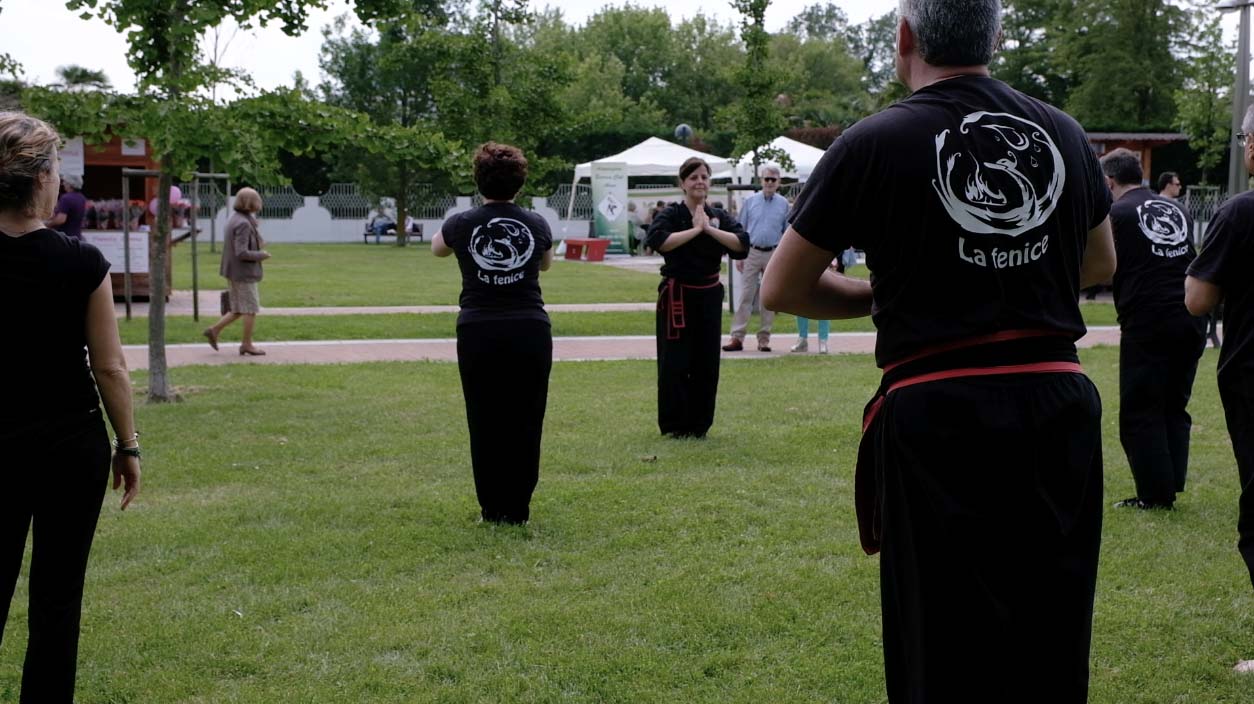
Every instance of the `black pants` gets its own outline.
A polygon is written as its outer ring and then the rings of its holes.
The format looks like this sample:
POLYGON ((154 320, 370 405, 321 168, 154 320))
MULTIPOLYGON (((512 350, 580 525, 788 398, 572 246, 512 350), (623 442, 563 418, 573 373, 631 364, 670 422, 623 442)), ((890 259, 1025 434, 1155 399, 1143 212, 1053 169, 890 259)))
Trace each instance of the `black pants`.
POLYGON ((28 532, 33 524, 33 540, 29 584, 28 638, 20 701, 24 704, 68 704, 73 701, 82 599, 88 558, 107 483, 111 451, 101 415, 98 410, 91 415, 49 425, 5 441, 9 471, 5 472, 4 500, 0 500, 0 623, 6 623, 22 561, 28 532))
POLYGON ((1241 491, 1239 500, 1238 547, 1249 571, 1252 585, 1254 585, 1254 368, 1227 371, 1219 380, 1219 389, 1238 469, 1241 491))
POLYGON ((1148 504, 1172 506, 1178 492, 1184 491, 1188 464, 1191 422, 1187 408, 1199 360, 1205 345, 1205 318, 1181 317, 1163 323, 1153 334, 1129 334, 1122 336, 1120 346, 1120 438, 1135 481, 1137 497, 1148 504))
POLYGON ((881 580, 886 680, 889 702, 914 704, 961 702, 965 704, 1079 704, 1086 701, 1092 614, 1102 519, 1102 463, 1099 395, 1089 380, 1080 374, 1025 374, 1009 376, 937 381, 899 389, 887 396, 875 440, 883 482, 881 580))
POLYGON ((717 283, 706 286, 689 286, 676 283, 670 293, 664 281, 657 311, 658 425, 663 434, 701 437, 707 433, 714 420, 719 373, 723 286, 717 283), (682 302, 682 318, 672 316, 671 295, 682 302))
POLYGON ((538 479, 542 432, 552 360, 552 338, 549 322, 541 320, 509 320, 462 324, 457 329, 458 364, 466 404, 474 482, 483 520, 521 524, 529 519, 529 504, 538 479))

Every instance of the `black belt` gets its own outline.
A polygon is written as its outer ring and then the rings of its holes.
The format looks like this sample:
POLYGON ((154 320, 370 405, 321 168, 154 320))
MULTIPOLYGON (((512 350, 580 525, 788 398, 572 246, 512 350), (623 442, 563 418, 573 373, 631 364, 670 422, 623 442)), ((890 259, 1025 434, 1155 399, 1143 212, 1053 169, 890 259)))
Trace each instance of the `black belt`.
POLYGON ((751 248, 758 251, 767 252, 773 251, 777 246, 765 247, 760 247, 752 244, 751 248))

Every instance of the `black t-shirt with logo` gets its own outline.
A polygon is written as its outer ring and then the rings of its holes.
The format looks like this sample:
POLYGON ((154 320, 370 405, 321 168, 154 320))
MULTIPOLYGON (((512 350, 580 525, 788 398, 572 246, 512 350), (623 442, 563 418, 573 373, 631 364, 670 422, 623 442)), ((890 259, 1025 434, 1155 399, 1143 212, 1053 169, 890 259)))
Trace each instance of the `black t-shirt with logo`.
POLYGON ((463 280, 458 324, 510 319, 531 319, 548 321, 539 284, 539 273, 544 253, 552 247, 552 235, 547 223, 541 216, 511 203, 489 203, 448 218, 442 226, 443 240, 456 254, 463 280))
POLYGON ((1184 304, 1184 281, 1188 267, 1195 257, 1191 236, 1192 224, 1187 212, 1173 199, 1153 193, 1143 186, 1127 192, 1112 205, 1110 213, 1116 248, 1117 268, 1113 279, 1115 304, 1120 325, 1125 334, 1152 333, 1170 321, 1189 316, 1184 304))
POLYGON ((1223 298, 1223 341, 1218 362, 1219 382, 1224 383, 1230 373, 1242 372, 1246 376, 1254 373, 1254 273, 1254 192, 1246 192, 1226 201, 1210 222, 1201 251, 1188 269, 1188 275, 1220 287, 1223 298))
POLYGON ((89 298, 109 274, 110 265, 95 246, 48 228, 14 238, 0 233, 0 300, 5 301, 4 323, 8 336, 0 349, 0 435, 94 410, 100 402, 87 359, 86 321, 89 298), (19 338, 31 344, 18 344, 19 338))
POLYGON ((799 197, 789 220, 796 231, 814 244, 836 254, 852 246, 865 251, 873 292, 873 318, 878 330, 876 358, 881 367, 935 345, 1005 330, 1050 328, 1077 340, 1086 330, 1077 302, 1080 268, 1088 232, 1102 222, 1110 210, 1110 197, 1097 159, 1080 125, 1065 113, 987 76, 961 76, 936 83, 846 130, 827 151, 799 197))
POLYGON ((646 245, 663 256, 662 276, 690 282, 700 281, 719 274, 722 257, 729 254, 732 259, 746 259, 749 248, 749 237, 739 222, 728 211, 706 205, 705 212, 713 227, 735 234, 741 242, 743 251, 737 252, 724 247, 717 239, 702 233, 680 246, 662 253, 659 248, 671 233, 692 229, 693 225, 691 212, 685 203, 673 203, 655 215, 647 234, 646 245))

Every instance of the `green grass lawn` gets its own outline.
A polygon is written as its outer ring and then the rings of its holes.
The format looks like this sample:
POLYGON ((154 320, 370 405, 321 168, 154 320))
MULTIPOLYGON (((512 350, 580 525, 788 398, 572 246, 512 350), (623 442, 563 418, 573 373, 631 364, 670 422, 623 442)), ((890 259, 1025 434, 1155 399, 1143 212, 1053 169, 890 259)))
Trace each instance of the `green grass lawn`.
MULTIPOLYGON (((309 316, 259 316, 256 335, 259 341, 452 338, 455 334, 456 313, 400 314, 309 316)), ((627 312, 550 312, 554 336, 652 335, 655 331, 655 315, 653 311, 631 311, 627 312)), ((201 331, 218 318, 204 315, 199 323, 186 316, 168 317, 166 339, 169 344, 204 342, 201 331)), ((131 321, 118 320, 124 344, 145 344, 148 337, 148 322, 146 318, 137 318, 131 321)), ((1113 304, 1086 304, 1081 308, 1089 325, 1115 325, 1113 304)), ((875 329, 869 318, 831 322, 831 332, 869 332, 875 329)), ((775 333, 795 334, 797 330, 795 317, 779 313, 773 326, 775 333)), ((237 322, 225 331, 222 339, 231 342, 238 341, 242 328, 237 322)), ((723 326, 725 335, 731 327, 731 315, 724 315, 723 326)), ((750 321, 750 337, 757 329, 757 316, 750 321)), ((817 335, 816 325, 811 325, 811 336, 817 335)))
MULTIPOLYGON (((275 256, 265 263, 265 278, 260 288, 263 305, 272 307, 333 306, 456 305, 462 282, 455 258, 440 259, 431 255, 429 243, 416 243, 404 248, 386 245, 340 244, 276 244, 267 248, 275 256)), ((656 275, 603 266, 557 259, 552 269, 541 276, 545 299, 549 303, 628 302, 656 300, 658 280, 656 275)), ((226 283, 218 274, 220 254, 210 253, 203 242, 198 255, 200 286, 205 289, 223 289, 226 283)), ((190 243, 184 243, 175 248, 173 256, 174 289, 192 289, 190 243)))
MULTIPOLYGON (((112 493, 100 522, 86 594, 78 699, 81 704, 340 702, 879 703, 883 696, 877 561, 859 551, 852 508, 852 466, 862 406, 879 379, 869 357, 808 357, 724 364, 718 418, 708 441, 663 440, 655 429, 654 365, 648 362, 558 363, 552 377, 541 478, 529 528, 500 528, 477 524, 457 366, 433 363, 174 369, 186 402, 137 410, 145 444, 145 490, 131 510, 119 513, 112 493)), ((1107 511, 1096 611, 1091 702, 1106 704, 1254 702, 1254 680, 1229 673, 1238 657, 1254 657, 1254 595, 1235 547, 1237 479, 1215 388, 1215 352, 1207 350, 1194 394, 1194 447, 1189 489, 1174 513, 1107 511)), ((1134 493, 1117 437, 1117 349, 1083 351, 1084 363, 1103 391, 1107 503, 1134 493)), ((26 580, 18 588, 0 656, 0 701, 15 701, 26 634, 26 580)), ((1040 675, 1025 662, 1024 686, 1040 675)))

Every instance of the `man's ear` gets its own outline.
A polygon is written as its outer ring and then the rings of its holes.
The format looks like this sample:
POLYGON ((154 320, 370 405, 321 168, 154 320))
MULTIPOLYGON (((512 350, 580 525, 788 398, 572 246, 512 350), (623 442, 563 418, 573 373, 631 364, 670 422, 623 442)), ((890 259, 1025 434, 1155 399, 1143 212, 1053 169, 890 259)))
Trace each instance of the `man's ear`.
POLYGON ((898 55, 903 57, 908 55, 914 51, 915 47, 915 38, 907 20, 903 17, 899 21, 897 29, 897 51, 898 55))

